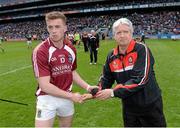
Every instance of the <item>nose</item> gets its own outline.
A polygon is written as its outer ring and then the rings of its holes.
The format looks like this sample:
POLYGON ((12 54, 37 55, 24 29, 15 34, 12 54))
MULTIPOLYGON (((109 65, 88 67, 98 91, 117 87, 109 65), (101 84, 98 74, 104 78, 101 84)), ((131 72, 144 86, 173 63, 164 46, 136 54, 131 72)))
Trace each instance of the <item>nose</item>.
POLYGON ((124 32, 120 33, 120 37, 124 37, 124 33, 122 33, 124 32))
POLYGON ((57 33, 56 28, 52 28, 52 33, 56 33, 56 31, 57 33))

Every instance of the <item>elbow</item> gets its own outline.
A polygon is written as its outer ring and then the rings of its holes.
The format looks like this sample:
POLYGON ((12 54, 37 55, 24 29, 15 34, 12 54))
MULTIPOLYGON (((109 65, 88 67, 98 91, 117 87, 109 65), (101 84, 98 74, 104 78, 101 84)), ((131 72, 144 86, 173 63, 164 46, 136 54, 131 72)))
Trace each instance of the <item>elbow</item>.
POLYGON ((41 84, 39 84, 39 88, 40 88, 42 92, 47 92, 47 91, 46 87, 41 84))
POLYGON ((40 82, 39 84, 39 88, 42 89, 40 90, 47 93, 48 91, 48 84, 43 82, 40 82))

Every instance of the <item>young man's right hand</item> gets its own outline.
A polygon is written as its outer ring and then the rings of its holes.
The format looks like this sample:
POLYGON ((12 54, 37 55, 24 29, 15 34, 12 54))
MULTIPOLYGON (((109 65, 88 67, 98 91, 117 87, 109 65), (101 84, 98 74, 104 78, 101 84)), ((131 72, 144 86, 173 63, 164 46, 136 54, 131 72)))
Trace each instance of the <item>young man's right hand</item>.
POLYGON ((82 97, 80 93, 71 93, 71 95, 70 99, 74 102, 78 103, 82 103, 83 101, 82 97))
POLYGON ((83 101, 88 100, 93 98, 92 94, 88 93, 84 94, 82 96, 83 101))
POLYGON ((88 100, 93 98, 99 90, 100 89, 96 86, 93 86, 95 87, 91 89, 90 93, 86 94, 88 93, 82 95, 82 97, 83 101, 88 100))

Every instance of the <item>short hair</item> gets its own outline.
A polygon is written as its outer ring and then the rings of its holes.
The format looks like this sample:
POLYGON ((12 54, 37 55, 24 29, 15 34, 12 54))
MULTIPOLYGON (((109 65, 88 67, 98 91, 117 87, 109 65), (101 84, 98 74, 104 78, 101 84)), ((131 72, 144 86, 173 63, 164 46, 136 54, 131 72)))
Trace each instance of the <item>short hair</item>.
POLYGON ((47 13, 45 16, 46 23, 48 20, 61 19, 62 19, 65 24, 66 24, 67 19, 65 15, 62 13, 58 11, 54 11, 47 13))
POLYGON ((91 30, 91 33, 94 33, 95 31, 96 30, 91 30))
POLYGON ((114 23, 112 27, 113 35, 115 35, 116 28, 121 24, 125 24, 129 26, 131 33, 133 33, 134 29, 133 31, 133 26, 131 21, 129 19, 125 18, 121 18, 116 21, 114 23))

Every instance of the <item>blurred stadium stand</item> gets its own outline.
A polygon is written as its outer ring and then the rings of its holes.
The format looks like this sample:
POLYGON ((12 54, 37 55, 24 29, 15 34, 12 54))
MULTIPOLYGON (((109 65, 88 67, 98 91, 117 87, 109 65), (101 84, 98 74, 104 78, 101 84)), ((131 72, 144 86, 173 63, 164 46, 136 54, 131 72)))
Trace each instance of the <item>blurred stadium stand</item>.
POLYGON ((112 37, 111 26, 114 21, 121 17, 126 17, 133 21, 135 29, 134 36, 139 36, 143 31, 146 35, 146 37, 153 38, 165 38, 178 37, 180 34, 180 13, 179 9, 180 5, 180 0, 150 0, 152 1, 144 0, 88 0, 62 0, 64 1, 56 0, 0 0, 0 36, 6 37, 8 39, 23 39, 27 33, 35 35, 40 39, 43 34, 47 35, 44 19, 44 14, 50 11, 55 10, 62 11, 68 18, 68 30, 72 32, 77 31, 81 32, 85 30, 88 31, 91 29, 94 29, 101 34, 104 33, 111 38, 112 37))

